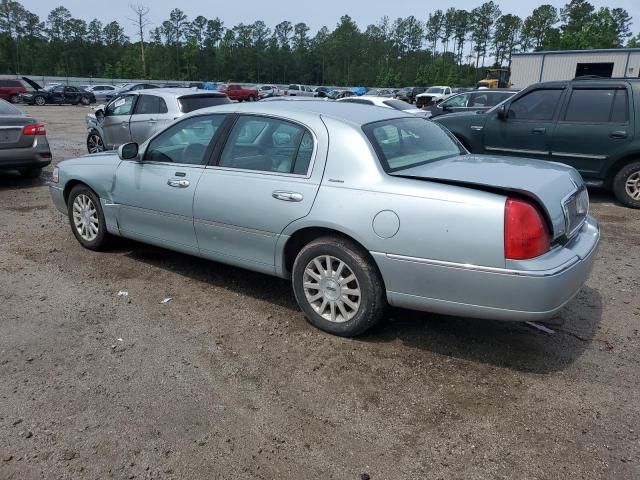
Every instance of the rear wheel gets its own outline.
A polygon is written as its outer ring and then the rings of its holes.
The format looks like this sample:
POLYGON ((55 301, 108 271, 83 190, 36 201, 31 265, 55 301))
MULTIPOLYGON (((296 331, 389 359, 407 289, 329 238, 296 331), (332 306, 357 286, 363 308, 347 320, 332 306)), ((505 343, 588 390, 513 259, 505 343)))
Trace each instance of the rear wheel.
POLYGON ((36 96, 34 99, 34 101, 35 105, 40 106, 44 106, 46 103, 46 101, 44 97, 40 96, 36 96))
POLYGON ((37 178, 41 175, 42 171, 42 168, 27 168, 25 169, 20 169, 19 172, 22 177, 27 178, 34 179, 32 178, 37 178))
POLYGON ((82 103, 82 105, 86 106, 90 105, 90 99, 88 97, 82 96, 84 97, 81 97, 80 103, 82 103))
POLYGON ((613 191, 617 199, 623 204, 628 207, 635 208, 640 208, 640 161, 636 161, 624 166, 618 171, 613 180, 613 191))
POLYGON ((19 96, 17 95, 11 95, 10 98, 10 102, 14 104, 20 103, 19 102, 19 96))
POLYGON ((67 205, 68 215, 72 231, 77 239, 83 247, 93 250, 102 250, 108 242, 109 238, 102 208, 99 199, 95 193, 85 185, 78 185, 71 190, 67 205))
POLYGON ((320 329, 333 334, 348 337, 360 335, 377 323, 381 318, 386 307, 385 292, 382 279, 376 265, 362 249, 349 240, 338 237, 323 237, 311 242, 302 249, 294 262, 292 278, 295 297, 309 322, 320 329))
POLYGON ((100 134, 96 130, 92 130, 89 134, 87 138, 87 149, 89 153, 96 153, 105 151, 104 143, 100 134))
POLYGON ((248 97, 248 101, 252 102, 255 101, 255 96, 251 95, 248 97))

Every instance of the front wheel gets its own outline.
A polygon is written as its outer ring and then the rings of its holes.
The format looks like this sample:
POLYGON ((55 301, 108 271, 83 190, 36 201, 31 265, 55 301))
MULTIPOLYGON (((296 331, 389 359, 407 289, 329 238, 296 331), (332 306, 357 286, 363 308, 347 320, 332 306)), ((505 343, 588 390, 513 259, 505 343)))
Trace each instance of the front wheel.
POLYGON ((248 97, 248 101, 251 102, 255 101, 255 99, 256 101, 255 96, 252 95, 248 97))
POLYGON ((628 207, 635 208, 640 208, 640 161, 636 161, 622 167, 615 176, 613 182, 613 191, 617 199, 623 204, 628 207))
POLYGON ((72 231, 77 239, 83 247, 92 250, 102 250, 108 242, 109 238, 102 208, 99 199, 95 193, 85 185, 78 185, 71 190, 67 205, 68 215, 72 231))
POLYGON ((89 134, 87 138, 87 148, 88 152, 92 154, 105 151, 104 143, 100 134, 96 130, 92 130, 89 134))
POLYGON ((294 293, 297 301, 309 322, 320 329, 339 336, 352 337, 363 333, 377 323, 381 318, 386 307, 385 291, 382 279, 377 267, 364 251, 351 241, 338 237, 323 237, 309 243, 299 253, 294 263, 292 275, 294 293))
POLYGON ((35 105, 39 106, 43 106, 47 103, 46 102, 45 98, 41 96, 37 96, 34 100, 35 105))

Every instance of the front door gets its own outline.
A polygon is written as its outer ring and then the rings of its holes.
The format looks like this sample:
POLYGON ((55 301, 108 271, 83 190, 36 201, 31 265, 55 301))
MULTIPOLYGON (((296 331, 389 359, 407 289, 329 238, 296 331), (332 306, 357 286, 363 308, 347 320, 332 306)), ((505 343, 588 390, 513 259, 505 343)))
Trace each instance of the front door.
POLYGON ((79 103, 81 99, 81 92, 77 88, 69 86, 64 88, 64 103, 75 104, 79 103))
POLYGON ((484 147, 485 153, 492 154, 519 156, 548 160, 550 156, 550 145, 556 118, 563 92, 563 88, 543 88, 530 91, 506 104, 506 118, 502 119, 498 117, 497 111, 490 112, 484 127, 484 147))
POLYGON ((135 106, 137 95, 125 95, 117 98, 107 105, 102 125, 104 136, 103 140, 107 149, 112 149, 131 141, 130 128, 130 119, 135 106))
POLYGON ((158 135, 150 141, 146 151, 141 152, 141 161, 122 161, 116 173, 115 187, 113 193, 114 202, 119 205, 118 222, 119 228, 123 236, 197 255, 198 249, 193 222, 193 197, 205 164, 210 156, 215 135, 224 120, 224 115, 193 116, 176 124, 158 135))
POLYGON ((584 86, 574 86, 570 94, 566 107, 562 113, 553 134, 551 149, 552 160, 569 164, 588 177, 602 177, 605 173, 611 157, 615 158, 626 149, 633 138, 634 129, 629 114, 629 95, 626 87, 622 84, 618 86, 612 85, 598 86, 590 82, 584 86))
POLYGON ((50 103, 54 103, 61 104, 65 102, 64 86, 55 86, 51 91, 50 98, 49 96, 49 101, 50 103))
MULTIPOLYGON (((288 224, 307 215, 310 210, 319 187, 321 172, 320 168, 313 169, 314 158, 326 158, 326 151, 314 142, 314 137, 306 127, 276 118, 246 115, 240 116, 231 130, 216 165, 206 168, 196 192, 194 203, 195 226, 201 253, 213 259, 234 263, 258 270, 273 273, 275 262, 274 257, 276 243, 281 233, 288 224)), ((316 135, 326 139, 326 127, 320 121, 314 128, 316 135)))
POLYGON ((130 127, 131 141, 141 144, 162 128, 168 123, 167 118, 168 109, 165 101, 162 97, 149 94, 140 94, 138 98, 133 114, 130 119, 130 127))

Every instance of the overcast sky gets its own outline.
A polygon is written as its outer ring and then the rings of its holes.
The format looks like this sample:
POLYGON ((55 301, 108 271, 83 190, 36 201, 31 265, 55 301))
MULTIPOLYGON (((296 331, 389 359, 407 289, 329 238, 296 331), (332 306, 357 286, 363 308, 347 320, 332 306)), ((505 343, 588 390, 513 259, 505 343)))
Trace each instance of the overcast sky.
MULTIPOLYGON (((178 6, 192 19, 199 15, 209 18, 220 17, 228 28, 241 23, 252 23, 260 18, 271 27, 283 20, 288 20, 294 23, 304 22, 311 27, 313 34, 324 25, 332 29, 343 14, 348 14, 363 28, 372 23, 376 23, 382 16, 387 15, 392 19, 413 15, 423 20, 428 16, 429 11, 439 8, 445 10, 449 7, 471 9, 481 4, 483 0, 473 1, 452 0, 442 3, 419 0, 382 1, 378 0, 321 0, 317 1, 295 0, 244 0, 234 1, 180 0, 114 0, 93 2, 85 0, 19 0, 25 7, 45 20, 50 10, 58 5, 63 5, 70 10, 74 17, 89 20, 96 18, 104 22, 116 20, 122 24, 128 35, 133 36, 133 28, 126 19, 131 16, 130 3, 141 3, 151 8, 150 19, 155 26, 168 18, 169 11, 178 6)), ((561 8, 567 1, 530 2, 519 0, 497 1, 503 12, 516 14, 524 18, 531 13, 532 9, 543 3, 549 3, 561 8)), ((640 0, 626 0, 598 1, 590 0, 595 7, 605 6, 625 8, 635 20, 632 30, 634 34, 638 32, 640 23, 640 0)))

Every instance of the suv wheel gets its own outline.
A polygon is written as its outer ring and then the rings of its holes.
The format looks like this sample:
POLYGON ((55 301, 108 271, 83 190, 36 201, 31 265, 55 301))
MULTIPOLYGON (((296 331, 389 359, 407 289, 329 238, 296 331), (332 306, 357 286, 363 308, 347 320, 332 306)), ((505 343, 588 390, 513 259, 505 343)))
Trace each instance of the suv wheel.
POLYGON ((615 176, 613 182, 613 191, 617 199, 623 204, 628 207, 635 208, 640 208, 640 161, 636 161, 622 167, 615 176))
POLYGON ((87 138, 87 148, 88 152, 92 154, 105 151, 104 143, 100 134, 96 130, 92 130, 89 134, 87 138))
POLYGON ((386 307, 385 291, 380 273, 372 260, 356 245, 350 241, 339 237, 323 237, 309 243, 300 251, 293 265, 292 279, 295 297, 309 322, 320 329, 339 336, 352 337, 365 332, 380 320, 386 307))
POLYGON ((71 190, 67 205, 68 215, 72 231, 77 239, 83 247, 92 250, 100 250, 104 248, 109 238, 102 208, 99 199, 95 193, 85 185, 78 185, 71 190))

